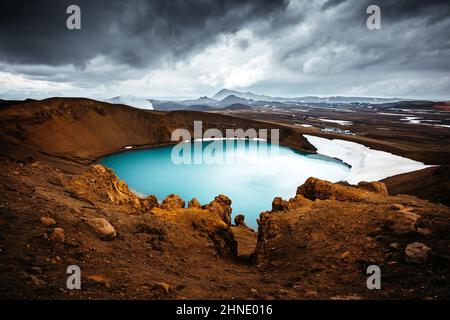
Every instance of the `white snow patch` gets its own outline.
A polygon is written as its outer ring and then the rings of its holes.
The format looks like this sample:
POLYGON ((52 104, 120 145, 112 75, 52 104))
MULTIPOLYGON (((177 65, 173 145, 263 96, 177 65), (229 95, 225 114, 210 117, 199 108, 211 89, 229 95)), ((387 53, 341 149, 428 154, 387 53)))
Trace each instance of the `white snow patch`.
POLYGON ((405 116, 405 114, 393 113, 382 112, 378 112, 377 114, 384 115, 399 116, 405 116))
POLYGON ((363 145, 353 142, 337 139, 329 139, 308 135, 303 136, 317 149, 317 153, 325 155, 330 157, 337 158, 350 165, 351 169, 345 180, 352 184, 356 184, 361 181, 376 181, 384 179, 388 177, 404 173, 420 170, 429 167, 423 163, 382 151, 371 149, 363 145))
POLYGON ((334 123, 336 123, 342 125, 351 125, 354 124, 350 121, 343 120, 339 120, 329 119, 319 118, 318 120, 325 122, 334 123))
POLYGON ((410 116, 400 119, 400 121, 406 121, 411 124, 422 124, 421 122, 423 118, 421 117, 410 116))
POLYGON ((138 108, 144 109, 153 110, 153 104, 147 99, 146 98, 129 95, 125 95, 121 96, 118 96, 104 101, 107 102, 117 104, 122 104, 138 108))

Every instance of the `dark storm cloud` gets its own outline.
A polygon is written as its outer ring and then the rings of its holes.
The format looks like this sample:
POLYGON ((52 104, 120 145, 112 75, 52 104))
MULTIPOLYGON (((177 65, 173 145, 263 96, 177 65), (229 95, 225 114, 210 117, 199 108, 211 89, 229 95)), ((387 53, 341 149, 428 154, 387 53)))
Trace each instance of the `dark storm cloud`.
MULTIPOLYGON (((363 69, 375 65, 381 72, 384 68, 389 71, 405 69, 412 70, 450 70, 450 39, 449 35, 450 25, 450 4, 448 0, 420 1, 398 0, 359 1, 341 0, 328 0, 322 6, 322 12, 310 12, 319 19, 322 14, 332 12, 333 18, 320 25, 320 28, 312 29, 308 41, 289 44, 284 50, 280 50, 280 60, 285 61, 292 57, 298 58, 313 51, 328 47, 332 52, 334 47, 349 47, 355 54, 350 62, 345 56, 340 59, 338 53, 335 59, 336 64, 345 63, 348 69, 363 69), (382 30, 371 31, 366 28, 366 21, 367 17, 366 8, 375 2, 381 9, 382 30)), ((279 31, 272 28, 272 32, 279 31)))
POLYGON ((347 0, 330 0, 326 1, 322 6, 322 9, 325 10, 329 9, 330 8, 334 7, 346 1, 347 0))
POLYGON ((220 1, 198 0, 191 1, 143 0, 128 1, 116 0, 105 1, 91 0, 70 0, 56 1, 52 0, 24 1, 2 1, 0 5, 0 60, 16 64, 43 64, 50 65, 73 64, 83 70, 88 60, 98 55, 108 56, 117 62, 135 66, 142 66, 160 62, 160 58, 182 57, 211 43, 218 34, 236 31, 246 24, 261 18, 267 19, 285 9, 286 3, 282 0, 260 0, 256 1, 226 0, 220 1), (66 9, 71 3, 81 6, 82 30, 70 31, 66 28, 66 9))
POLYGON ((175 83, 184 83, 193 95, 205 95, 205 87, 211 93, 228 83, 226 77, 251 74, 247 89, 269 94, 274 90, 276 95, 329 94, 362 94, 378 96, 385 94, 393 96, 448 97, 450 90, 450 2, 446 0, 417 1, 401 0, 229 0, 218 1, 198 0, 136 0, 132 1, 68 0, 14 1, 0 1, 0 96, 2 82, 8 84, 12 74, 14 81, 10 86, 21 85, 25 88, 41 85, 47 87, 66 85, 76 89, 104 91, 106 95, 116 95, 115 90, 125 83, 125 93, 137 83, 127 84, 128 80, 157 79, 149 84, 140 82, 143 94, 151 94, 161 76, 167 76, 162 86, 175 93, 179 88, 175 83), (71 4, 80 5, 82 15, 82 31, 69 31, 66 27, 66 7, 71 4), (366 27, 367 7, 376 3, 381 9, 381 30, 370 30, 366 27), (217 47, 222 48, 224 54, 213 50, 215 57, 204 53, 217 47), (262 59, 257 59, 247 66, 248 61, 268 53, 262 59), (235 38, 235 42, 227 42, 229 38, 235 38), (196 66, 188 68, 193 60, 196 66), (42 80, 50 83, 33 83, 42 80), (250 57, 246 52, 255 52, 250 57), (225 34, 233 37, 221 37, 225 34))

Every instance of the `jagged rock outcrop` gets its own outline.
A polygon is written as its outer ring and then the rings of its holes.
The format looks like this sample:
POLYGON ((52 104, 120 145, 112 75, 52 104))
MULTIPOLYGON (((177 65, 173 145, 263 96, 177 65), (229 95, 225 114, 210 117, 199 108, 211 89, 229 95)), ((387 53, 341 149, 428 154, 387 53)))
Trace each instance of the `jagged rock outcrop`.
POLYGON ((192 225, 195 230, 203 234, 213 243, 215 250, 219 256, 228 257, 237 257, 237 243, 234 237, 234 235, 230 227, 232 227, 221 220, 214 219, 209 219, 206 217, 192 221, 192 225))
POLYGON ((274 212, 283 211, 288 209, 288 202, 284 200, 280 197, 275 197, 272 203, 272 212, 274 212))
POLYGON ((188 203, 188 208, 201 208, 202 206, 197 198, 195 198, 191 199, 188 203))
POLYGON ((211 202, 207 205, 203 207, 213 214, 217 215, 222 221, 224 221, 227 226, 231 225, 231 201, 227 196, 223 195, 219 195, 211 202))
POLYGON ((185 207, 185 201, 179 196, 174 194, 170 194, 164 199, 161 205, 161 209, 167 210, 171 210, 183 208, 185 207))
POLYGON ((388 195, 388 191, 386 186, 384 183, 376 181, 372 182, 362 181, 357 184, 358 188, 367 190, 373 192, 380 193, 378 194, 388 195))
POLYGON ((333 183, 312 177, 309 177, 305 183, 297 188, 297 194, 303 195, 306 198, 312 200, 328 200, 326 199, 342 201, 363 201, 368 196, 362 190, 365 190, 383 195, 388 195, 385 184, 378 182, 361 182, 356 186, 350 186, 338 183, 333 183))
POLYGON ((209 204, 203 207, 202 211, 206 213, 202 218, 193 221, 192 224, 195 229, 206 234, 209 239, 213 242, 216 250, 219 255, 223 256, 236 257, 237 255, 237 243, 231 228, 231 200, 227 197, 223 195, 219 195, 209 204))
POLYGON ((92 203, 98 201, 108 204, 125 205, 135 210, 142 211, 147 211, 154 207, 158 207, 158 203, 156 197, 152 195, 144 199, 140 198, 132 192, 124 181, 119 180, 112 170, 101 165, 93 165, 80 175, 76 176, 72 179, 62 178, 65 185, 69 188, 71 197, 83 200, 92 203))
MULTIPOLYGON (((235 257, 237 254, 237 245, 231 227, 231 199, 221 194, 203 208, 196 198, 188 203, 189 208, 185 208, 185 202, 180 196, 173 194, 166 197, 159 206, 156 197, 150 196, 144 199, 140 198, 130 191, 126 183, 118 179, 112 170, 100 165, 93 165, 89 169, 72 179, 61 178, 65 186, 69 188, 71 197, 88 203, 92 206, 99 206, 106 211, 111 209, 113 204, 119 206, 123 213, 158 213, 162 219, 172 217, 179 222, 188 219, 192 219, 191 224, 195 230, 205 235, 213 244, 217 255, 235 257), (198 218, 197 213, 203 213, 198 218)), ((115 228, 106 220, 96 220, 90 219, 86 221, 101 240, 113 240, 116 236, 115 228)), ((156 245, 152 239, 152 248, 161 248, 161 242, 158 238, 156 245)))
POLYGON ((241 214, 237 215, 236 215, 234 219, 234 223, 236 226, 245 225, 245 216, 241 214))
MULTIPOLYGON (((274 201, 276 210, 262 212, 259 218, 258 239, 254 257, 255 264, 260 270, 277 274, 281 278, 293 281, 292 286, 306 291, 317 288, 319 282, 325 285, 337 279, 353 288, 347 290, 363 295, 363 291, 357 284, 353 287, 350 283, 365 283, 366 279, 365 268, 370 265, 386 266, 384 274, 389 283, 393 283, 404 274, 414 278, 418 268, 427 268, 433 258, 437 260, 435 246, 439 246, 441 262, 449 258, 441 237, 449 231, 442 225, 448 225, 449 210, 446 206, 436 205, 408 196, 389 196, 383 184, 364 182, 356 186, 346 185, 342 183, 331 183, 310 177, 298 190, 297 195, 286 202, 279 198, 274 201), (428 255, 433 247, 433 256, 428 255), (425 238, 427 245, 422 244, 425 238), (299 279, 297 284, 293 279, 299 279), (309 282, 304 279, 314 279, 309 282)), ((430 267, 427 272, 437 273, 430 267)))

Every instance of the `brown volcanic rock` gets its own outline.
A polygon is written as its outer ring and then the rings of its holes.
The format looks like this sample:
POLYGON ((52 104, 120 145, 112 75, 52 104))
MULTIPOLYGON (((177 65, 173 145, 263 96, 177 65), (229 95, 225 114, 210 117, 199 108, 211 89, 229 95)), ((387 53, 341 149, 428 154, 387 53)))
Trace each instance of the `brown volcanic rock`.
POLYGON ((171 210, 175 209, 184 208, 185 206, 185 202, 180 196, 173 194, 169 195, 163 200, 161 207, 161 209, 167 210, 171 210))
POLYGON ((49 238, 51 240, 57 242, 64 243, 65 241, 65 233, 64 229, 58 227, 54 229, 49 238))
POLYGON ((432 249, 422 243, 416 242, 408 245, 405 249, 405 258, 406 262, 411 263, 419 264, 424 263, 426 262, 428 257, 428 252, 432 249))
POLYGON ((410 211, 410 209, 402 209, 388 215, 385 220, 385 227, 395 233, 400 235, 405 234, 412 233, 417 231, 417 227, 416 225, 421 216, 410 211))
POLYGON ((105 240, 114 240, 117 234, 115 229, 106 219, 102 218, 92 218, 87 220, 87 222, 93 229, 100 239, 105 240))
POLYGON ((68 178, 62 178, 64 184, 69 190, 71 197, 93 204, 98 201, 102 203, 106 206, 110 204, 125 205, 130 208, 130 211, 146 211, 158 205, 156 197, 152 196, 142 199, 129 190, 127 184, 123 181, 119 180, 112 170, 101 165, 94 165, 80 175, 68 178))
POLYGON ((283 211, 288 209, 288 202, 284 200, 280 197, 275 197, 273 201, 272 202, 272 212, 274 212, 283 211))
POLYGON ((217 215, 226 225, 230 226, 231 224, 231 212, 232 210, 230 206, 231 204, 231 200, 227 197, 224 195, 220 195, 214 198, 214 200, 204 207, 206 209, 213 214, 217 215))
POLYGON ((236 215, 234 219, 234 224, 237 226, 241 225, 245 225, 245 216, 241 214, 237 215, 236 215))
POLYGON ((200 203, 197 198, 195 198, 191 199, 188 203, 188 208, 200 208, 202 207, 200 203))
POLYGON ((216 215, 209 216, 204 218, 196 219, 192 221, 192 225, 195 230, 205 235, 214 245, 215 250, 219 256, 228 257, 237 257, 237 243, 236 241, 230 225, 228 225, 224 222, 216 218, 212 218, 216 215))
POLYGON ((420 297, 427 292, 437 292, 440 297, 450 297, 450 292, 443 283, 436 286, 430 282, 429 274, 450 274, 450 266, 447 261, 448 257, 450 241, 446 235, 450 229, 450 208, 441 205, 437 205, 408 196, 390 196, 385 194, 382 188, 374 188, 376 192, 367 190, 367 185, 358 187, 333 184, 315 179, 309 179, 304 185, 299 187, 300 194, 317 200, 306 202, 300 197, 289 201, 289 209, 282 212, 262 212, 259 220, 258 241, 254 258, 259 270, 287 283, 292 282, 292 286, 306 295, 311 289, 319 293, 314 298, 328 298, 337 296, 327 284, 335 283, 331 286, 335 288, 336 280, 345 285, 347 294, 354 294, 366 298, 377 298, 398 296, 402 290, 411 290, 406 296, 420 297), (373 264, 380 266, 383 271, 384 289, 368 293, 365 284, 367 278, 366 267, 373 264), (433 232, 426 234, 426 244, 433 249, 433 256, 428 256, 427 263, 415 267, 405 262, 423 263, 428 249, 422 246, 410 247, 405 255, 397 248, 405 248, 412 241, 424 239, 424 235, 417 231, 424 226, 433 232), (422 286, 421 292, 416 292, 418 286, 422 286))
POLYGON ((356 188, 343 185, 339 184, 335 184, 312 177, 309 177, 305 183, 297 188, 297 194, 301 195, 308 199, 313 200, 326 200, 326 199, 342 201, 359 201, 365 198, 365 194, 356 188))
POLYGON ((379 193, 384 195, 388 195, 388 191, 386 186, 384 183, 376 181, 372 182, 371 182, 362 181, 357 184, 358 188, 364 189, 369 191, 379 193))

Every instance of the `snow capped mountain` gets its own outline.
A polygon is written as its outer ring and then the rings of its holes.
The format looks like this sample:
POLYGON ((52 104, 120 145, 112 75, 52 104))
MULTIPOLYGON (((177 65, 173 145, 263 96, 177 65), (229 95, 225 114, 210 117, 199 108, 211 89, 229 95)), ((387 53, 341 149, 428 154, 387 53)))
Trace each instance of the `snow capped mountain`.
POLYGON ((187 106, 194 105, 201 105, 214 106, 218 101, 215 100, 207 97, 205 96, 203 96, 197 99, 179 101, 179 103, 187 106))
POLYGON ((282 102, 291 103, 295 102, 310 103, 349 103, 353 102, 368 103, 383 103, 396 102, 402 100, 406 100, 408 99, 390 98, 383 98, 361 97, 334 96, 324 97, 311 96, 299 97, 288 98, 284 97, 275 97, 264 95, 260 95, 249 92, 241 92, 233 90, 226 89, 222 89, 215 95, 211 98, 220 101, 230 96, 231 96, 248 100, 259 101, 282 102))
POLYGON ((124 95, 122 96, 117 96, 110 99, 106 100, 106 102, 117 104, 122 104, 127 105, 138 108, 145 109, 154 110, 152 102, 149 99, 130 95, 124 95))
POLYGON ((250 92, 241 92, 233 90, 226 89, 223 89, 211 98, 220 101, 229 96, 233 96, 244 99, 249 100, 261 101, 264 100, 269 101, 273 100, 273 98, 269 96, 261 95, 254 94, 250 92))

